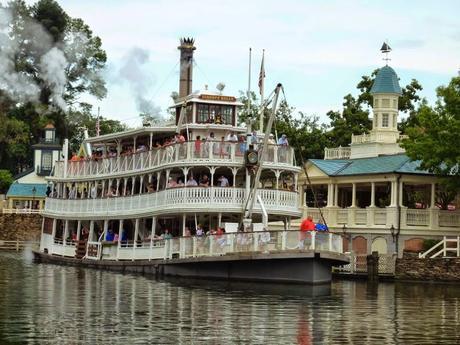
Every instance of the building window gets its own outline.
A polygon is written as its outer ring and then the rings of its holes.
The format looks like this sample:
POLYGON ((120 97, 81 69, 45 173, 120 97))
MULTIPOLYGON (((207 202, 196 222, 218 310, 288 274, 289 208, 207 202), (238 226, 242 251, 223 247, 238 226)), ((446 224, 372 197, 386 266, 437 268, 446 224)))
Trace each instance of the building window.
POLYGON ((382 114, 382 127, 389 127, 389 114, 382 114))
POLYGON ((204 123, 208 122, 209 114, 209 106, 206 104, 197 104, 197 123, 204 123))
POLYGON ((390 100, 388 99, 383 99, 382 102, 382 107, 387 108, 391 107, 390 106, 390 100))
POLYGON ((51 171, 52 167, 52 151, 42 151, 42 161, 41 170, 47 171, 51 171))
POLYGON ((231 106, 223 106, 221 107, 222 123, 225 124, 232 125, 233 123, 233 107, 231 106))
POLYGON ((193 106, 192 104, 188 104, 186 108, 186 123, 192 123, 193 121, 193 106))

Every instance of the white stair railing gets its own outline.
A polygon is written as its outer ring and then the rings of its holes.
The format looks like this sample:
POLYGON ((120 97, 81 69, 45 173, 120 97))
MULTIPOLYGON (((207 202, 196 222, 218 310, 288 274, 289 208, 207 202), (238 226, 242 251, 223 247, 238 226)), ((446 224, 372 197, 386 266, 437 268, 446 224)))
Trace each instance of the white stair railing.
POLYGON ((460 236, 453 238, 449 238, 445 235, 442 240, 431 248, 425 252, 419 254, 419 258, 435 258, 439 256, 446 257, 448 252, 454 252, 456 257, 460 257, 460 236), (449 246, 448 243, 455 243, 455 246, 449 246), (440 249, 438 251, 432 254, 436 249, 440 249))

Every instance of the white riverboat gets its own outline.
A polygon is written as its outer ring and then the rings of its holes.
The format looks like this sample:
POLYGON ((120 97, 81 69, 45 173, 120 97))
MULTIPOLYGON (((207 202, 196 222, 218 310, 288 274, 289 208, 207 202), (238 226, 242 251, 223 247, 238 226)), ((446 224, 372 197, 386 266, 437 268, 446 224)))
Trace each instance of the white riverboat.
MULTIPOLYGON (((53 175, 47 178, 52 187, 52 193, 46 200, 44 211, 40 250, 36 255, 42 259, 91 265, 110 263, 110 267, 141 267, 145 273, 153 263, 164 265, 166 273, 186 276, 229 277, 228 263, 244 260, 246 267, 250 267, 247 255, 252 254, 252 263, 258 262, 250 272, 234 274, 240 269, 233 267, 234 278, 250 279, 303 281, 297 272, 291 280, 285 273, 273 274, 272 269, 278 265, 272 261, 281 260, 283 265, 297 259, 300 266, 323 250, 327 270, 333 264, 346 261, 341 254, 342 246, 341 237, 330 233, 309 233, 307 246, 299 250, 299 231, 290 231, 290 221, 301 216, 297 182, 300 168, 296 165, 293 148, 286 145, 277 145, 262 133, 250 136, 246 127, 238 126, 238 112, 241 105, 235 97, 207 90, 191 93, 194 44, 193 39, 182 39, 180 44, 181 62, 179 97, 175 100, 176 122, 169 125, 146 126, 117 133, 86 138, 83 145, 89 153, 82 159, 65 157, 56 163, 53 175), (284 223, 284 231, 268 231, 271 222, 284 223), (259 259, 270 260, 270 267, 262 268, 259 259), (193 269, 183 269, 186 263, 193 263, 193 269), (225 261, 226 270, 218 265, 225 261)), ((320 275, 318 279, 305 279, 310 282, 327 281, 331 278, 320 275)), ((285 271, 281 264, 278 271, 285 271)))

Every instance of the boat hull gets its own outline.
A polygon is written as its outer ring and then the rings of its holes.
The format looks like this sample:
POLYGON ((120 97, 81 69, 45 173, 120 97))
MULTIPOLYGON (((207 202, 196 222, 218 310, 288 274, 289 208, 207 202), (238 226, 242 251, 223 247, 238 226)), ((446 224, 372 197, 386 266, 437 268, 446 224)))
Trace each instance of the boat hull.
POLYGON ((135 273, 149 275, 177 276, 177 277, 245 281, 258 281, 283 283, 318 284, 329 283, 332 278, 331 267, 348 263, 346 255, 328 252, 300 251, 293 251, 286 253, 273 253, 267 254, 261 253, 249 255, 228 255, 217 257, 200 257, 184 259, 120 261, 98 260, 79 259, 46 254, 41 252, 34 252, 34 257, 36 262, 69 265, 127 273, 135 273))

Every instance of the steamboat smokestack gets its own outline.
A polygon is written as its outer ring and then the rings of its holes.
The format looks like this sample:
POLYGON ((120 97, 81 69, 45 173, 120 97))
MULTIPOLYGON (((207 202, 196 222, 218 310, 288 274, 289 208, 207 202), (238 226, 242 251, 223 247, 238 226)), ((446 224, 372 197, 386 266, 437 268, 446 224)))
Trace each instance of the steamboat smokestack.
POLYGON ((180 51, 180 75, 179 94, 179 98, 183 98, 192 93, 193 67, 193 52, 196 48, 194 45, 194 38, 181 38, 180 41, 180 45, 178 48, 180 51))

